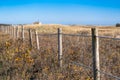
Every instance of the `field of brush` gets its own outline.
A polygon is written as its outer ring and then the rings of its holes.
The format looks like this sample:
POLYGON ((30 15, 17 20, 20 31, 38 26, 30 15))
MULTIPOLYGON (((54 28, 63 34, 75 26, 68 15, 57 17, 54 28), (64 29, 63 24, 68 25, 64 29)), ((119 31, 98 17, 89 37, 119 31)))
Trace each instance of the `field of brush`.
MULTIPOLYGON (((27 28, 36 29, 39 33, 40 34, 48 34, 57 33, 57 28, 62 28, 62 32, 66 34, 81 34, 84 36, 75 36, 63 35, 63 66, 61 69, 58 65, 58 48, 57 43, 58 45, 57 38, 57 34, 55 35, 48 35, 42 36, 44 35, 39 35, 40 50, 37 50, 35 46, 36 42, 33 39, 33 48, 31 48, 28 41, 27 40, 23 41, 22 42, 22 38, 14 39, 8 34, 0 33, 0 80, 93 80, 93 71, 86 67, 92 67, 92 40, 91 36, 84 37, 86 36, 84 35, 91 35, 91 28, 93 27, 85 26, 72 26, 60 25, 56 25, 50 24, 52 25, 25 25, 26 30, 27 28), (85 66, 81 66, 82 64, 87 65, 85 66)), ((99 38, 99 43, 100 51, 99 49, 100 57, 100 66, 101 70, 116 76, 120 77, 120 40, 111 39, 107 38, 99 38)), ((120 38, 120 28, 112 27, 108 26, 110 27, 97 27, 99 35, 100 36, 109 36, 113 38, 120 38)), ((115 78, 101 74, 101 80, 116 80, 115 78)), ((33 38, 34 38, 34 34, 33 33, 33 38)))

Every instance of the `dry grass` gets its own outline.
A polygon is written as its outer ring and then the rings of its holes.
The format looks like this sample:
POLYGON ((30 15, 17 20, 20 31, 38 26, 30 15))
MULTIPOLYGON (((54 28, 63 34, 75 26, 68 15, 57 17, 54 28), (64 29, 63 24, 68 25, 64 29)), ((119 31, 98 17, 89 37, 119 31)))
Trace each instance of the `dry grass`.
POLYGON ((43 25, 27 25, 24 27, 29 28, 36 29, 41 33, 56 33, 58 28, 62 28, 64 33, 76 33, 83 30, 83 29, 87 31, 87 30, 91 29, 87 27, 77 27, 79 26, 74 27, 65 25, 57 25, 51 24, 47 25, 45 24, 43 25))
MULTIPOLYGON (((29 47, 29 43, 28 41, 22 42, 22 40, 20 39, 13 40, 9 35, 5 35, 2 33, 0 33, 0 79, 3 80, 29 80, 33 78, 40 80, 93 80, 93 76, 92 71, 83 67, 70 64, 70 62, 74 61, 75 62, 84 64, 88 66, 92 67, 92 54, 91 37, 68 36, 63 36, 63 68, 59 68, 57 54, 58 56, 57 43, 57 35, 51 36, 39 36, 40 44, 40 50, 38 51, 35 46, 36 43, 33 40, 34 47, 32 48, 29 47)), ((120 40, 102 39, 100 39, 100 60, 101 70, 110 73, 114 74, 112 75, 120 76, 119 71, 120 73, 120 63, 119 65, 120 59, 119 60, 120 54, 119 55, 120 50, 120 40)), ((75 26, 76 27, 71 26, 55 25, 26 25, 25 28, 29 28, 36 29, 41 33, 55 33, 57 32, 57 28, 62 28, 64 33, 69 33, 73 34, 74 33, 87 34, 91 33, 90 31, 91 27, 75 26)), ((106 27, 98 27, 99 31, 99 35, 112 35, 114 32, 114 36, 120 34, 120 28, 106 27)), ((102 80, 115 80, 114 78, 108 77, 104 75, 101 75, 102 80)))
MULTIPOLYGON (((57 33, 57 29, 60 28, 62 28, 63 32, 64 33, 68 33, 72 34, 73 33, 77 33, 86 32, 90 34, 91 30, 91 28, 95 28, 95 27, 85 26, 75 26, 61 25, 49 24, 45 24, 41 25, 37 24, 38 25, 25 25, 25 28, 30 28, 35 29, 40 33, 57 33)), ((109 26, 105 27, 107 26, 99 26, 97 27, 96 27, 99 31, 99 35, 112 35, 114 38, 115 35, 119 35, 120 33, 120 27, 109 26)))

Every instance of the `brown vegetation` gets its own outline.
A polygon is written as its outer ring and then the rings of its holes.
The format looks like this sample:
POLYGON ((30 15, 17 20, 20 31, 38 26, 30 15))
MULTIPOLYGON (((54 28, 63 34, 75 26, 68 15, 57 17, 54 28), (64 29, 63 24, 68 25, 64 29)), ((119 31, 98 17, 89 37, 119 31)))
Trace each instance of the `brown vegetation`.
MULTIPOLYGON (((9 35, 5 35, 1 33, 0 36, 0 79, 3 80, 22 80, 20 79, 27 80, 33 79, 44 80, 93 80, 93 73, 91 69, 88 69, 84 67, 72 64, 70 63, 75 62, 76 62, 80 64, 83 64, 87 66, 92 67, 92 52, 91 37, 70 36, 63 36, 63 67, 59 69, 57 55, 58 55, 57 44, 57 35, 49 36, 51 35, 45 36, 39 36, 40 44, 40 50, 38 51, 35 46, 32 48, 29 47, 29 43, 26 39, 23 43, 21 39, 19 39, 13 40, 9 35)), ((120 76, 120 63, 119 65, 120 59, 119 60, 120 54, 120 40, 116 40, 100 38, 100 60, 101 70, 112 74, 118 76, 120 76)), ((60 25, 42 25, 40 26, 36 26, 37 30, 41 33, 55 33, 57 32, 57 28, 59 27, 63 28, 63 32, 65 33, 69 33, 73 34, 74 33, 85 34, 87 35, 91 33, 90 31, 90 27, 67 27, 69 26, 64 27, 60 25)), ((110 28, 108 29, 99 27, 99 35, 109 35, 111 36, 114 32, 114 36, 120 34, 118 29, 114 28, 110 28)), ((114 80, 114 78, 110 77, 107 76, 102 74, 101 77, 102 80, 114 80)), ((30 27, 33 28, 31 25, 27 25, 26 28, 30 27)), ((36 44, 33 39, 33 44, 35 45, 36 44)))

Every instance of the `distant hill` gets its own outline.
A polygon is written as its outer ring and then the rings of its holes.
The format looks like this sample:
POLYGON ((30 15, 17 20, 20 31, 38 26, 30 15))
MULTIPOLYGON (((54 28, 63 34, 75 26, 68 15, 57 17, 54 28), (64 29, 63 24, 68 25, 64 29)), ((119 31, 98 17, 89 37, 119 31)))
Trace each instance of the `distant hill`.
POLYGON ((13 24, 0 24, 0 26, 11 26, 13 24))

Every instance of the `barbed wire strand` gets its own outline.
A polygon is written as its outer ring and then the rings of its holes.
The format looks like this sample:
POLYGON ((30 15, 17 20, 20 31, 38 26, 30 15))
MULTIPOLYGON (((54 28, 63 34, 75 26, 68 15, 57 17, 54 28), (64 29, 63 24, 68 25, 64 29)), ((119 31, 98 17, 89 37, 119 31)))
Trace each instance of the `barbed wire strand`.
MULTIPOLYGON (((75 62, 70 62, 70 64, 72 64, 83 67, 86 69, 89 69, 93 70, 93 68, 89 66, 86 66, 86 65, 75 62)), ((104 74, 111 77, 116 78, 118 80, 120 80, 120 77, 115 76, 109 73, 99 70, 96 70, 102 74, 104 74)))

